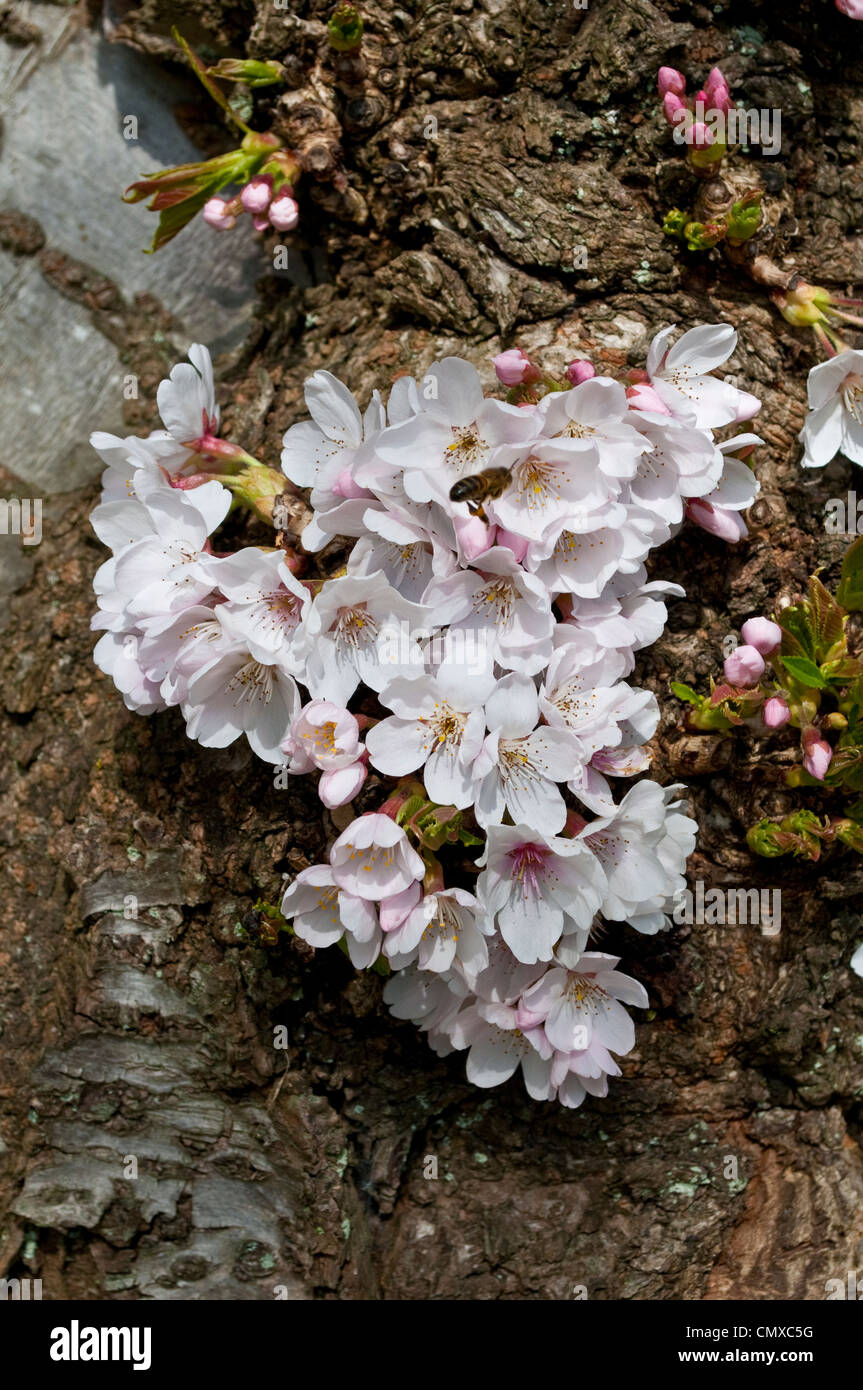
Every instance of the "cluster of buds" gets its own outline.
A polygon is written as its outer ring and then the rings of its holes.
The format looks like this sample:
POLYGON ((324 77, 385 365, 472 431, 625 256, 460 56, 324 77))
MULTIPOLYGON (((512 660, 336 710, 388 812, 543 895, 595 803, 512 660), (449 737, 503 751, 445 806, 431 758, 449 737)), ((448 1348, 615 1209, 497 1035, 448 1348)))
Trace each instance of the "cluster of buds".
POLYGON ((258 231, 270 227, 282 232, 295 229, 300 213, 294 197, 294 186, 300 174, 300 161, 273 133, 252 131, 225 95, 216 79, 239 82, 252 89, 284 81, 284 71, 279 63, 250 60, 223 59, 214 68, 207 68, 175 28, 172 33, 202 85, 223 111, 227 121, 243 135, 238 147, 209 160, 189 163, 154 172, 128 186, 123 201, 134 203, 150 198, 149 209, 159 213, 159 223, 150 249, 153 253, 175 237, 200 211, 208 225, 224 231, 231 228, 242 213, 249 212, 258 231), (218 196, 223 188, 240 184, 241 192, 229 198, 218 196))
POLYGON ((679 683, 672 683, 672 691, 692 707, 688 721, 694 729, 725 733, 743 725, 761 732, 789 727, 799 730, 800 762, 786 773, 786 785, 792 788, 818 788, 854 798, 845 816, 821 820, 808 810, 795 813, 779 823, 760 821, 748 834, 750 849, 771 857, 785 852, 817 859, 822 845, 836 840, 863 852, 863 722, 859 716, 863 702, 863 662, 848 651, 846 632, 848 611, 863 609, 863 543, 857 541, 847 554, 835 599, 816 576, 810 579, 808 598, 781 610, 776 622, 762 616, 749 619, 740 630, 743 641, 724 660, 724 682, 712 685, 706 697, 679 683))
POLYGON ((281 232, 293 231, 299 222, 299 208, 294 196, 293 182, 299 171, 296 162, 288 152, 279 149, 255 177, 246 183, 238 194, 228 199, 215 195, 204 204, 202 215, 207 224, 219 230, 230 230, 235 224, 238 216, 249 213, 256 231, 263 231, 272 228, 281 232))
POLYGON ((595 367, 586 359, 575 358, 566 366, 561 379, 550 376, 534 363, 521 348, 513 348, 498 354, 492 361, 499 382, 510 389, 509 401, 514 404, 528 406, 536 403, 544 392, 562 390, 582 384, 596 376, 595 367))
POLYGON ((727 143, 717 132, 714 119, 716 114, 726 115, 733 106, 727 81, 717 66, 711 70, 703 88, 687 98, 684 74, 670 67, 660 67, 658 75, 658 89, 666 119, 675 129, 675 138, 686 145, 688 162, 694 171, 703 177, 712 177, 717 164, 727 155, 727 143))
POLYGON ((863 853, 863 826, 848 817, 819 816, 811 810, 801 809, 777 822, 765 819, 750 828, 747 834, 747 842, 751 850, 763 857, 772 858, 790 854, 796 857, 819 861, 823 846, 838 842, 863 853))
POLYGON ((662 67, 658 75, 658 87, 666 119, 674 128, 676 141, 686 146, 687 163, 700 180, 711 181, 709 198, 704 188, 697 198, 693 215, 674 207, 665 215, 663 226, 666 235, 682 240, 690 251, 705 251, 723 242, 736 251, 753 238, 761 226, 763 189, 753 187, 735 201, 718 176, 732 142, 727 114, 735 108, 726 79, 718 68, 712 69, 703 88, 690 97, 686 97, 686 85, 684 75, 672 68, 662 67))

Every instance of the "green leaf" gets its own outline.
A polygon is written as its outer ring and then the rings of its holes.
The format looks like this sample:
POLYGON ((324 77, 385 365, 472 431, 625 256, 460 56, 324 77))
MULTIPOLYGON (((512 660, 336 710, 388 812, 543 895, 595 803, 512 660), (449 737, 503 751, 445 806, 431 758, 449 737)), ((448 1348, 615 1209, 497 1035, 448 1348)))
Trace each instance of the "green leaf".
POLYGON ((341 3, 334 10, 328 23, 328 34, 330 43, 337 52, 347 52, 359 47, 363 35, 364 27, 362 17, 351 3, 341 3))
POLYGON ((702 697, 691 687, 681 682, 671 681, 670 686, 671 690, 678 699, 697 706, 702 702, 702 697))
POLYGON ((810 603, 818 656, 824 655, 838 642, 842 641, 844 633, 843 611, 829 592, 816 576, 812 576, 809 583, 810 603))
POLYGON ((837 602, 847 611, 860 611, 863 607, 863 536, 860 536, 850 547, 846 553, 841 570, 840 580, 836 596, 837 602))
POLYGON ((782 656, 791 656, 804 655, 814 659, 815 653, 815 644, 814 623, 809 603, 801 603, 784 608, 777 616, 777 622, 783 630, 782 656))
POLYGON ((836 750, 824 778, 825 785, 839 785, 843 782, 849 780, 850 776, 860 770, 861 759, 863 759, 863 749, 855 746, 845 746, 836 750))
POLYGON ((284 81, 284 70, 281 64, 275 61, 262 61, 256 60, 223 58, 215 66, 206 69, 207 75, 220 79, 241 82, 252 88, 262 87, 279 83, 284 81))
POLYGON ((762 219, 761 204, 763 193, 761 189, 751 190, 732 205, 727 217, 727 231, 729 239, 740 242, 750 239, 758 229, 762 219))
POLYGON ((726 230, 724 224, 713 222, 704 223, 698 222, 688 222, 684 230, 684 235, 687 247, 691 251, 698 251, 707 250, 715 246, 724 238, 726 230))
POLYGON ((195 217, 215 190, 205 188, 194 195, 175 205, 160 212, 159 221, 151 246, 147 249, 146 254, 153 254, 170 241, 195 217))
POLYGON ((213 100, 220 106, 229 120, 245 132, 249 134, 249 128, 232 110, 225 94, 211 79, 205 65, 180 33, 176 26, 172 26, 171 34, 175 41, 182 49, 191 68, 213 100))
POLYGON ((828 683, 817 665, 806 657, 790 656, 780 658, 785 668, 794 679, 807 687, 821 690, 828 688, 828 683))
POLYGON ((688 215, 677 208, 672 208, 665 215, 663 221, 663 231, 666 236, 681 239, 689 219, 688 215))

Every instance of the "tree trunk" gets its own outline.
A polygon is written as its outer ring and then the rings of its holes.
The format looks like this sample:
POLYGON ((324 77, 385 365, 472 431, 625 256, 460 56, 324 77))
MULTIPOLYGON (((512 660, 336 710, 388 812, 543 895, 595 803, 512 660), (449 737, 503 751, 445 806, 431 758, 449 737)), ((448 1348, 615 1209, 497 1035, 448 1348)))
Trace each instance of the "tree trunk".
MULTIPOLYGON (((784 742, 687 736, 670 678, 704 686, 742 620, 798 593, 819 564, 832 581, 847 541, 824 534, 823 503, 853 486, 848 463, 805 477, 797 466, 811 348, 720 255, 680 255, 662 233, 662 213, 693 194, 681 154, 656 109, 656 68, 670 62, 697 83, 718 62, 746 107, 781 109, 782 151, 773 162, 754 151, 739 161, 799 223, 788 249, 805 277, 840 288, 863 279, 859 29, 826 0, 681 3, 664 0, 591 0, 589 6, 462 0, 404 8, 389 0, 366 4, 366 85, 337 92, 324 38, 327 4, 147 0, 111 7, 112 36, 161 61, 171 52, 170 24, 213 53, 284 59, 291 88, 264 103, 280 134, 342 149, 348 191, 306 178, 300 186, 304 221, 286 274, 273 271, 273 239, 261 242, 255 321, 243 345, 221 358, 226 434, 276 464, 283 430, 303 416, 302 379, 320 366, 343 378, 360 399, 448 353, 470 357, 491 384, 490 356, 516 342, 551 366, 584 354, 608 372, 642 364, 650 336, 663 325, 729 320, 741 336, 730 370, 763 400, 757 468, 762 487, 747 539, 734 548, 690 527, 654 557, 653 574, 685 585, 663 638, 643 655, 633 681, 655 689, 663 711, 653 775, 687 782, 701 829, 690 877, 708 886, 782 888, 782 932, 771 938, 752 926, 681 926, 653 940, 616 926, 602 940, 648 988, 653 1007, 609 1097, 572 1112, 527 1100, 518 1080, 486 1093, 465 1083, 463 1054, 438 1061, 412 1026, 389 1017, 378 977, 287 938, 263 945, 255 901, 278 902, 282 876, 320 858, 335 827, 299 778, 283 791, 245 745, 214 753, 188 740, 179 713, 133 716, 91 661, 92 576, 103 555, 86 522, 99 484, 45 500, 43 543, 28 550, 0 537, 6 598, 2 674, 5 756, 2 766, 3 920, 0 954, 2 1073, 0 1274, 39 1276, 47 1298, 451 1298, 818 1299, 861 1260, 863 1040, 859 983, 846 964, 860 933, 863 873, 849 851, 818 866, 752 858, 744 829, 787 805, 784 742)), ((30 222, 6 218, 3 245, 79 307, 144 384, 149 403, 130 402, 132 430, 153 427, 154 384, 196 331, 167 301, 130 300, 101 273, 43 245, 30 222)), ((244 227, 218 241, 223 260, 249 254, 244 227)), ((95 220, 120 189, 88 188, 95 220)), ((122 209, 147 240, 147 213, 122 209)))

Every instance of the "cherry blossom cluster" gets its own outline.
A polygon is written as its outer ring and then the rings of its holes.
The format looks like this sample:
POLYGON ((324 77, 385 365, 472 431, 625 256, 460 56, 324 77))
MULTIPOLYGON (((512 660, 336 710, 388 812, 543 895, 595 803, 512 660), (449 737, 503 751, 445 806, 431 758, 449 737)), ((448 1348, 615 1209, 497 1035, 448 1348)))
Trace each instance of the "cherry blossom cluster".
POLYGON ((514 348, 495 359, 500 390, 486 395, 475 366, 455 357, 436 362, 422 379, 397 378, 385 403, 376 391, 363 413, 347 388, 326 371, 315 371, 304 388, 310 417, 287 430, 281 459, 285 491, 308 490, 312 511, 299 552, 251 545, 225 554, 213 538, 231 506, 272 485, 262 464, 220 437, 209 353, 198 345, 158 388, 163 428, 144 439, 92 436, 106 467, 92 526, 113 553, 96 574, 96 659, 134 711, 180 708, 190 737, 211 748, 243 737, 279 778, 316 773, 319 798, 344 826, 324 862, 302 870, 285 890, 281 911, 297 936, 318 948, 339 943, 356 967, 390 970, 384 997, 396 1017, 413 1019, 438 1053, 466 1049, 469 1079, 493 1087, 521 1068, 529 1095, 577 1107, 587 1094, 603 1095, 635 1036, 625 1005, 646 1006, 646 992, 590 941, 603 922, 627 924, 648 935, 665 929, 697 831, 675 788, 641 778, 616 798, 609 781, 644 774, 659 714, 654 694, 628 684, 638 650, 658 639, 678 586, 648 579, 644 561, 688 519, 732 543, 747 533, 741 515, 758 487, 746 459, 758 436, 713 437, 755 415, 759 401, 712 374, 735 350, 735 331, 718 324, 656 335, 642 369, 618 381, 578 359, 557 379, 514 348), (354 542, 342 573, 312 578, 313 557, 339 536, 354 542))

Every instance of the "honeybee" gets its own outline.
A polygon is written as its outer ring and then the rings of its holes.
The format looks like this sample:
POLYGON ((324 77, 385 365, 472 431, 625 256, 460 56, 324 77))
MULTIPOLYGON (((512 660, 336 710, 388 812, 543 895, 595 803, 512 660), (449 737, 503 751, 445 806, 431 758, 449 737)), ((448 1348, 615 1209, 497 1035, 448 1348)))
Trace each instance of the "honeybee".
POLYGON ((458 480, 451 488, 449 495, 452 502, 466 502, 471 513, 485 521, 484 502, 501 496, 510 484, 512 480, 510 469, 503 467, 494 467, 458 480))

